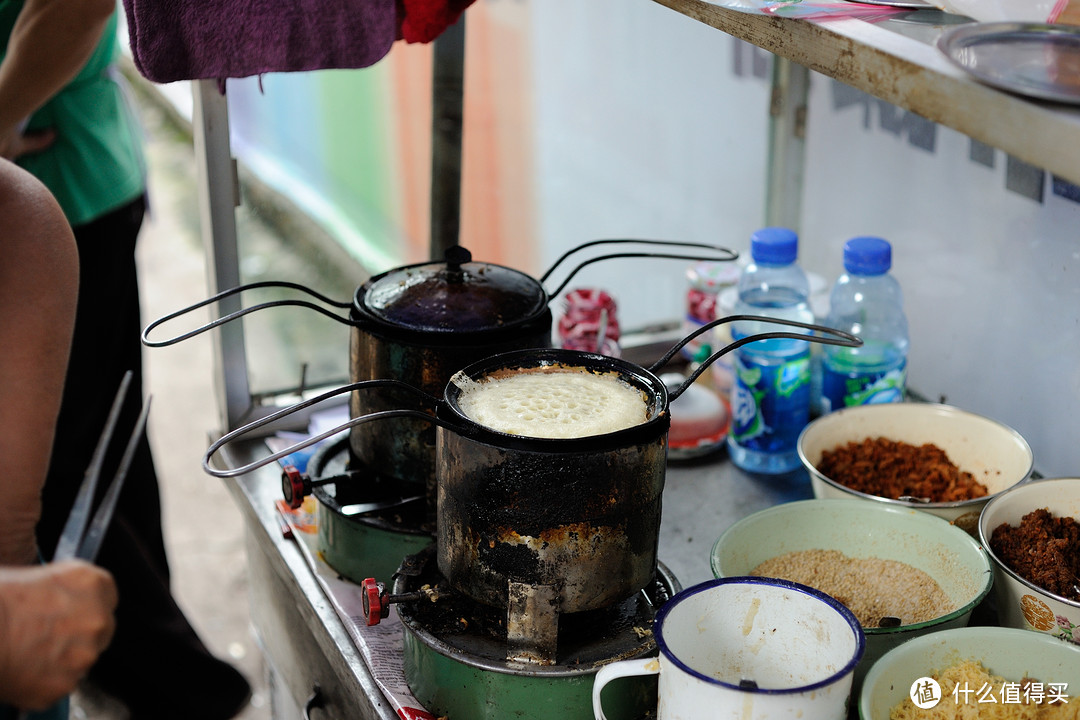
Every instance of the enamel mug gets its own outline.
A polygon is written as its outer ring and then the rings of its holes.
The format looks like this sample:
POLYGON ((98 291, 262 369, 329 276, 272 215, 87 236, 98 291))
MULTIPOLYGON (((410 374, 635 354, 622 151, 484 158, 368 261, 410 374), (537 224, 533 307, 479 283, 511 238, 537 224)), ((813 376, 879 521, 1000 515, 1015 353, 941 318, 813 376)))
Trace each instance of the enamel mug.
POLYGON ((653 624, 660 656, 610 663, 599 670, 594 681, 593 706, 596 720, 607 720, 602 707, 602 690, 607 683, 618 677, 658 674, 658 720, 798 718, 802 720, 845 720, 854 670, 864 651, 865 636, 855 616, 838 601, 810 587, 778 579, 758 577, 726 577, 689 587, 668 601, 658 613, 653 624))

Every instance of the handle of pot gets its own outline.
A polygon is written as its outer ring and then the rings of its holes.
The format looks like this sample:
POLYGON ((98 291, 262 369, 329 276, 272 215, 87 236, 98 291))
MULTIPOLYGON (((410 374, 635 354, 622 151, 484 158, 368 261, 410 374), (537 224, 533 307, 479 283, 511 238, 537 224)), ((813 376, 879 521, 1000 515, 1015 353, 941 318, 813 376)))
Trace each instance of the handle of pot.
POLYGON ((601 694, 605 685, 611 681, 623 677, 653 675, 660 674, 660 664, 658 658, 654 657, 619 661, 607 664, 600 668, 595 677, 592 693, 592 701, 595 720, 608 720, 602 708, 601 694))
POLYGON ((724 323, 744 321, 765 321, 770 324, 784 325, 813 331, 819 335, 782 331, 757 333, 732 342, 709 356, 676 388, 669 392, 669 402, 674 400, 680 395, 718 358, 744 345, 761 340, 786 338, 824 344, 858 347, 864 343, 860 338, 844 331, 821 325, 764 316, 746 315, 732 315, 712 321, 695 330, 670 349, 666 354, 648 369, 654 373, 667 364, 676 353, 693 339, 724 323))
POLYGON ((328 305, 340 308, 349 308, 352 303, 333 300, 311 289, 298 284, 285 281, 262 281, 238 286, 218 293, 211 297, 153 321, 142 332, 142 343, 149 347, 162 347, 174 344, 230 322, 235 319, 265 308, 281 306, 295 306, 309 308, 342 323, 352 325, 352 321, 347 317, 342 317, 325 308, 305 300, 285 300, 271 301, 254 305, 231 313, 186 333, 165 340, 151 341, 148 336, 153 330, 164 323, 226 298, 248 290, 272 287, 297 290, 307 294, 328 305))
POLYGON ((409 390, 431 401, 437 406, 442 402, 413 386, 397 380, 370 380, 356 382, 327 392, 294 405, 277 411, 265 417, 229 432, 213 443, 203 457, 203 468, 205 472, 216 477, 225 478, 242 475, 331 437, 342 431, 367 422, 398 417, 410 417, 427 421, 453 430, 453 425, 422 410, 408 409, 387 410, 356 417, 314 436, 309 437, 279 451, 241 467, 223 470, 214 469, 211 464, 211 459, 224 446, 251 432, 293 413, 346 392, 382 387, 392 387, 409 390))
POLYGON ((311 720, 311 711, 317 708, 324 708, 324 701, 321 688, 317 683, 312 688, 312 692, 306 701, 303 710, 303 720, 311 720))
POLYGON ((720 256, 706 255, 702 253, 689 254, 637 252, 616 253, 598 256, 584 261, 576 266, 556 289, 548 294, 552 298, 558 297, 578 271, 589 265, 603 260, 619 258, 655 258, 693 260, 697 261, 704 260, 723 262, 736 260, 739 256, 737 252, 723 247, 699 243, 642 239, 603 239, 586 242, 564 253, 539 279, 542 284, 548 279, 557 267, 573 254, 591 246, 614 244, 640 244, 664 247, 673 247, 696 248, 718 254, 720 256))

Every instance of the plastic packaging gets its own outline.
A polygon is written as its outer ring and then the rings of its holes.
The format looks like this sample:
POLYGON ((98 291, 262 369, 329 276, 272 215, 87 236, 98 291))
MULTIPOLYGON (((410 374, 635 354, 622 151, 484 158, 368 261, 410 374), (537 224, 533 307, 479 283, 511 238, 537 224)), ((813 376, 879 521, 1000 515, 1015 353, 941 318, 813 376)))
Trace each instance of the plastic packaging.
MULTIPOLYGON (((811 395, 810 342, 781 338, 748 343, 734 351, 735 381, 732 390, 732 424, 728 438, 729 457, 739 467, 750 472, 766 474, 786 473, 800 467, 797 451, 798 435, 809 420, 811 395)), ((815 319, 809 305, 809 280, 797 263, 798 236, 788 228, 764 228, 751 237, 752 263, 745 268, 739 281, 735 314, 773 317, 810 323, 815 319)), ((732 337, 737 340, 752 334, 773 331, 792 331, 790 326, 770 325, 767 321, 743 322, 732 324, 732 337)))
POLYGON ((947 12, 965 16, 980 22, 1017 22, 1040 23, 1073 22, 1069 18, 1074 16, 1080 4, 1077 0, 929 0, 931 4, 947 12))
POLYGON ((817 409, 823 414, 845 407, 873 403, 901 402, 904 397, 909 336, 900 285, 891 274, 891 245, 880 237, 855 237, 845 243, 843 254, 845 272, 837 279, 830 296, 830 308, 825 325, 857 335, 865 343, 859 348, 823 346, 821 399, 817 409))
POLYGON ((622 354, 619 342, 621 335, 617 314, 617 304, 611 295, 602 289, 592 288, 578 288, 567 292, 563 299, 563 311, 557 323, 557 339, 559 347, 597 353, 612 357, 618 357, 622 354))
MULTIPOLYGON (((738 281, 741 271, 740 265, 729 262, 702 261, 688 268, 686 273, 688 284, 686 300, 686 310, 682 325, 685 336, 717 318, 718 295, 725 289, 734 287, 738 281)), ((706 334, 693 339, 682 348, 681 353, 686 360, 697 360, 702 347, 709 344, 710 337, 706 334)))

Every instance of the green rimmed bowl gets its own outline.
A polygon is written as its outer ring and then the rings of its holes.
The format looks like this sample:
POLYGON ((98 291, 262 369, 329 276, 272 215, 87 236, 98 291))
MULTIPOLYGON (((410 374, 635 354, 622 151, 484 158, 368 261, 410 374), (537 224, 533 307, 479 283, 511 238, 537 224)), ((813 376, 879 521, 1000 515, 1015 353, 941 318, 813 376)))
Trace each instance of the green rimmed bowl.
POLYGON ((990 593, 993 577, 989 559, 979 544, 966 532, 941 518, 912 509, 885 506, 852 499, 810 499, 782 504, 756 512, 734 523, 719 536, 712 549, 710 564, 715 577, 747 575, 762 562, 789 552, 808 550, 837 550, 852 558, 877 558, 902 562, 923 571, 936 581, 955 606, 954 610, 929 621, 890 627, 865 628, 866 652, 855 671, 854 684, 856 692, 870 666, 889 650, 912 638, 939 630, 967 626, 974 608, 990 593))
POLYGON ((880 720, 888 717, 891 709, 908 697, 914 682, 966 660, 977 660, 992 674, 1018 683, 1026 677, 1044 683, 1062 683, 1070 696, 1080 695, 1080 648, 1048 636, 1019 629, 990 626, 970 626, 923 635, 890 651, 873 664, 866 676, 858 698, 859 717, 865 720, 880 720))

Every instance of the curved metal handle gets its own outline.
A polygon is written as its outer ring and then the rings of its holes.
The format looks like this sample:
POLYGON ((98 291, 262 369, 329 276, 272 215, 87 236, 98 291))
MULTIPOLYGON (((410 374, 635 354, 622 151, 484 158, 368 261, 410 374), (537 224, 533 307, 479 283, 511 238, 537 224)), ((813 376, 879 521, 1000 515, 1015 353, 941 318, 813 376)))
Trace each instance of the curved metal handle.
POLYGON ((437 407, 441 401, 413 386, 397 380, 369 380, 349 384, 314 397, 292 406, 284 408, 253 422, 225 434, 209 447, 203 458, 203 468, 206 473, 221 478, 235 477, 247 473, 335 435, 344 430, 370 421, 400 417, 412 417, 453 429, 453 425, 423 410, 407 409, 386 410, 357 417, 319 434, 304 439, 286 448, 241 467, 223 470, 214 469, 211 465, 211 459, 222 447, 251 432, 293 413, 346 392, 382 387, 393 387, 412 391, 431 401, 437 407))
POLYGON ((235 319, 265 308, 281 306, 294 306, 312 309, 330 318, 348 325, 355 324, 347 317, 342 317, 312 302, 301 300, 282 300, 260 303, 231 313, 201 326, 193 330, 165 340, 151 341, 148 336, 153 330, 164 323, 226 298, 248 290, 271 287, 291 289, 303 292, 329 305, 343 309, 351 307, 351 302, 335 301, 309 288, 295 283, 283 281, 264 281, 239 286, 220 292, 209 298, 160 318, 147 325, 141 336, 143 344, 149 347, 164 347, 174 344, 230 322, 235 319))
POLYGON ((303 710, 303 720, 311 720, 311 710, 318 708, 324 708, 321 687, 317 684, 313 684, 312 693, 305 702, 303 710))
POLYGON ((669 402, 673 401, 680 395, 718 358, 742 346, 756 341, 781 338, 801 340, 814 343, 856 347, 862 346, 863 342, 860 338, 844 331, 821 325, 765 316, 747 315, 733 315, 709 322, 688 335, 675 345, 662 357, 648 369, 654 373, 668 363, 674 355, 693 339, 719 325, 730 322, 747 321, 765 322, 810 330, 824 335, 816 335, 783 331, 757 333, 732 342, 709 356, 676 388, 669 392, 669 402))
POLYGON ((617 253, 598 256, 584 261, 575 267, 555 290, 549 293, 550 298, 558 297, 578 271, 589 265, 603 260, 619 258, 646 258, 644 257, 671 259, 696 260, 709 260, 721 262, 732 261, 738 259, 738 252, 718 246, 701 243, 625 238, 595 240, 584 243, 564 253, 540 278, 541 285, 545 282, 556 268, 571 255, 591 246, 614 244, 641 244, 665 247, 674 247, 697 248, 722 254, 721 257, 704 256, 700 254, 651 253, 647 252, 617 253))

